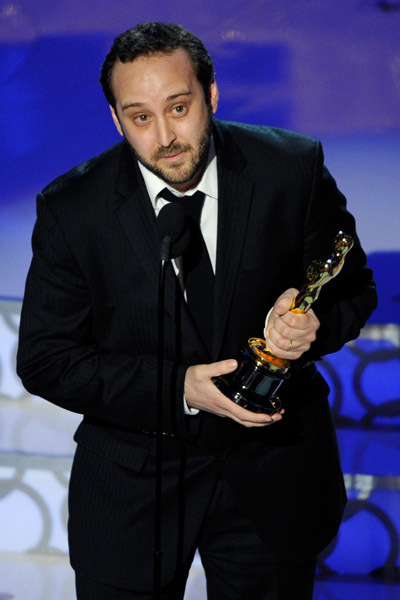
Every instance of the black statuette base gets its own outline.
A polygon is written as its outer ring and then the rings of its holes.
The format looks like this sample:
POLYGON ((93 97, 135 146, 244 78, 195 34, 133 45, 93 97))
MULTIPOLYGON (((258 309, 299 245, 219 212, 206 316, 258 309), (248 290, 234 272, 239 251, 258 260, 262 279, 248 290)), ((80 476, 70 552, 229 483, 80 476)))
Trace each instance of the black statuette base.
POLYGON ((246 409, 256 413, 260 413, 273 414, 280 411, 282 407, 280 400, 276 395, 277 390, 283 382, 289 376, 286 374, 268 372, 265 368, 258 366, 247 351, 242 350, 238 368, 232 373, 220 376, 213 379, 215 385, 223 394, 236 403, 246 409))

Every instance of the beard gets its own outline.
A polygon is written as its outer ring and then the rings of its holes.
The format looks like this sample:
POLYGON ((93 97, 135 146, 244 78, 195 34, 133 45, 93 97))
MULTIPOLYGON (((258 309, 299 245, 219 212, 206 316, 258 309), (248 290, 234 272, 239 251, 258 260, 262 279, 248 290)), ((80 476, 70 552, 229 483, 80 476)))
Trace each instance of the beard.
POLYGON ((172 186, 188 183, 198 175, 200 176, 206 164, 209 151, 212 132, 212 114, 210 109, 208 112, 206 125, 196 148, 189 144, 185 144, 175 143, 167 148, 161 148, 154 152, 150 160, 147 160, 137 152, 135 148, 128 142, 135 157, 139 162, 151 172, 168 184, 172 186), (183 152, 186 158, 183 164, 173 164, 162 166, 157 165, 160 159, 178 154, 183 152))

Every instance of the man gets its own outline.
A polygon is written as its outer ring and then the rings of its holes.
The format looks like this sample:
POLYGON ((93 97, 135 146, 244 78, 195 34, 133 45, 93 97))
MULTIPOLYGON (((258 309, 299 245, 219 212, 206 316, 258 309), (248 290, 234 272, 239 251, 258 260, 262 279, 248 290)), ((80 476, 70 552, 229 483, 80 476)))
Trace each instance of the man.
POLYGON ((79 599, 151 598, 153 592, 154 502, 157 365, 157 298, 159 247, 156 216, 166 203, 164 188, 178 195, 204 192, 200 226, 215 275, 207 296, 212 306, 212 327, 202 330, 203 314, 196 315, 186 300, 185 263, 179 259, 167 270, 165 312, 162 496, 162 598, 181 599, 194 552, 198 547, 205 569, 209 599, 311 599, 316 556, 336 534, 346 500, 327 398, 328 389, 313 362, 356 336, 375 306, 375 290, 344 198, 324 166, 321 145, 312 139, 275 129, 220 122, 211 117, 217 111, 218 93, 212 62, 200 40, 179 26, 148 22, 117 37, 103 65, 101 81, 116 126, 124 141, 54 181, 38 196, 38 216, 33 237, 34 255, 27 282, 21 324, 18 371, 28 391, 85 416, 74 437, 78 443, 70 484, 69 544, 79 599), (269 347, 276 356, 293 360, 292 375, 281 389, 284 411, 273 416, 248 411, 222 395, 211 378, 234 371, 239 350, 251 335, 261 335, 270 308, 265 333, 269 347), (355 237, 355 244, 340 275, 322 292, 314 310, 302 315, 288 311, 312 259, 328 256, 334 236, 341 229, 355 237))

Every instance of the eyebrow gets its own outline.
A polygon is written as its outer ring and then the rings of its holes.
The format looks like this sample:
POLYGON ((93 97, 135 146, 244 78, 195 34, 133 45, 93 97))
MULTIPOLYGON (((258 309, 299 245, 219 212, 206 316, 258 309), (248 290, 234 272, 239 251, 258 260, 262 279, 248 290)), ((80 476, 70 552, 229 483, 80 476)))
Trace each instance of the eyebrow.
MULTIPOLYGON (((174 100, 182 96, 192 96, 194 92, 188 91, 184 91, 186 92, 181 92, 174 94, 171 95, 166 98, 166 101, 169 102, 174 100)), ((142 102, 132 102, 126 104, 122 106, 122 110, 126 110, 130 108, 140 108, 144 106, 146 106, 146 104, 142 102)))

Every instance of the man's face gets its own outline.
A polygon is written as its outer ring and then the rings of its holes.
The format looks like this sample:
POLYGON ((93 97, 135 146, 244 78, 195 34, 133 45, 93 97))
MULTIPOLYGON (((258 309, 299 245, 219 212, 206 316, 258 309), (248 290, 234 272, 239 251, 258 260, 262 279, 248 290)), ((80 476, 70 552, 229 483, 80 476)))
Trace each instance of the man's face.
POLYGON ((210 104, 206 103, 203 89, 197 78, 188 55, 185 50, 179 49, 170 54, 155 54, 148 57, 140 57, 132 62, 125 63, 117 62, 114 67, 112 77, 112 86, 116 102, 116 108, 111 110, 114 122, 120 134, 126 138, 140 162, 174 188, 184 192, 197 184, 202 175, 207 158, 211 133, 211 114, 216 112, 218 101, 218 93, 216 83, 212 83, 209 90, 210 104))

